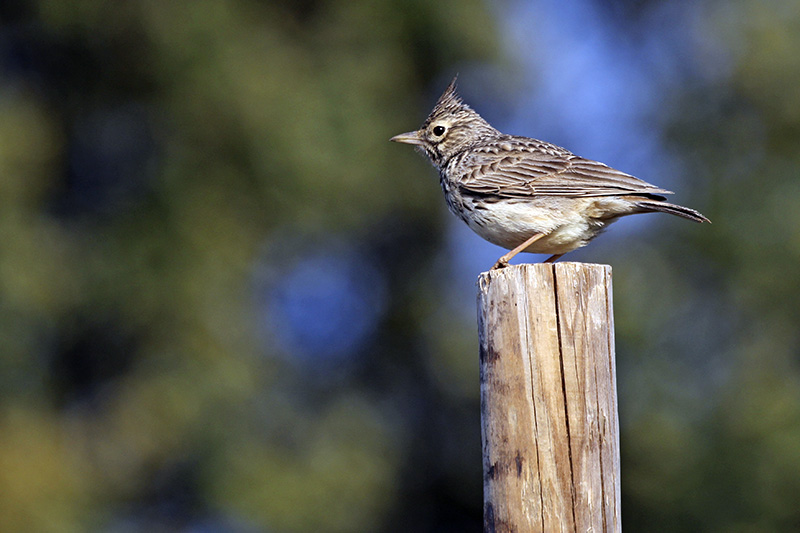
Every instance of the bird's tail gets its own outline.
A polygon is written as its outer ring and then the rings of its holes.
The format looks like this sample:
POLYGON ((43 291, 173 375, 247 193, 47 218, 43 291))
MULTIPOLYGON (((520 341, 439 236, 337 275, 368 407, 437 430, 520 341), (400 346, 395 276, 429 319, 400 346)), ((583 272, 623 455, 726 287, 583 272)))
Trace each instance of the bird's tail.
POLYGON ((655 211, 668 213, 701 223, 706 222, 710 223, 710 220, 699 212, 692 209, 663 201, 646 199, 648 200, 637 200, 636 205, 647 212, 651 212, 655 211))

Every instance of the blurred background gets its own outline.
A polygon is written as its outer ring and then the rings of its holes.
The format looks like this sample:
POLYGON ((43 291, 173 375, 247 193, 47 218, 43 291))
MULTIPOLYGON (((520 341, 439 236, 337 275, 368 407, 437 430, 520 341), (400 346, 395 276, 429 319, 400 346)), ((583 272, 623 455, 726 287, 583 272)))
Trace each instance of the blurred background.
POLYGON ((505 0, 383 0, 4 0, 0 5, 0 532, 480 532, 482 496, 475 280, 502 254, 447 213, 435 172, 423 157, 388 137, 418 127, 456 72, 463 98, 500 130, 548 140, 677 192, 675 202, 698 209, 714 221, 709 227, 662 215, 629 217, 568 259, 613 265, 622 456, 623 522, 629 531, 787 532, 800 530, 800 6, 798 0, 505 0))

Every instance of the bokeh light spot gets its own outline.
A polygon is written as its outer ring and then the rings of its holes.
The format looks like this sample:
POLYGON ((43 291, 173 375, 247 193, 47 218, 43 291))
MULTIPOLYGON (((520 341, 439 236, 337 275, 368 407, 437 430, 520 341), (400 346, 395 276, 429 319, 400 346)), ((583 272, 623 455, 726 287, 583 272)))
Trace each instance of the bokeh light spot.
POLYGON ((313 252, 299 259, 284 269, 276 269, 267 264, 260 265, 258 276, 264 280, 259 291, 262 296, 259 314, 263 317, 264 337, 281 352, 301 361, 320 363, 328 362, 339 363, 353 357, 373 333, 385 309, 387 294, 384 279, 365 256, 350 245, 344 244, 313 252))

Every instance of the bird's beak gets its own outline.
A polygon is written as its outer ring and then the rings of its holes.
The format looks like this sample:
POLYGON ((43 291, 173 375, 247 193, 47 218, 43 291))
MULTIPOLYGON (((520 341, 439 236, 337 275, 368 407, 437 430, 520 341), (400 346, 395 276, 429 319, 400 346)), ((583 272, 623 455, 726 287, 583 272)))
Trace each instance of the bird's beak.
POLYGON ((415 145, 422 145, 423 141, 420 135, 419 131, 414 131, 410 132, 404 133, 394 136, 389 140, 391 141, 403 143, 415 145))

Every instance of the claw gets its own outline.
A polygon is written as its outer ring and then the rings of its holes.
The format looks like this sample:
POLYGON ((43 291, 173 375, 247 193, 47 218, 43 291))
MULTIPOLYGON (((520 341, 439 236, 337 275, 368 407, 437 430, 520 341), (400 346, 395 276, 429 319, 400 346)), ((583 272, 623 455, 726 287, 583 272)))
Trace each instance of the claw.
POLYGON ((492 270, 498 270, 509 266, 509 262, 500 258, 491 269, 492 270))

